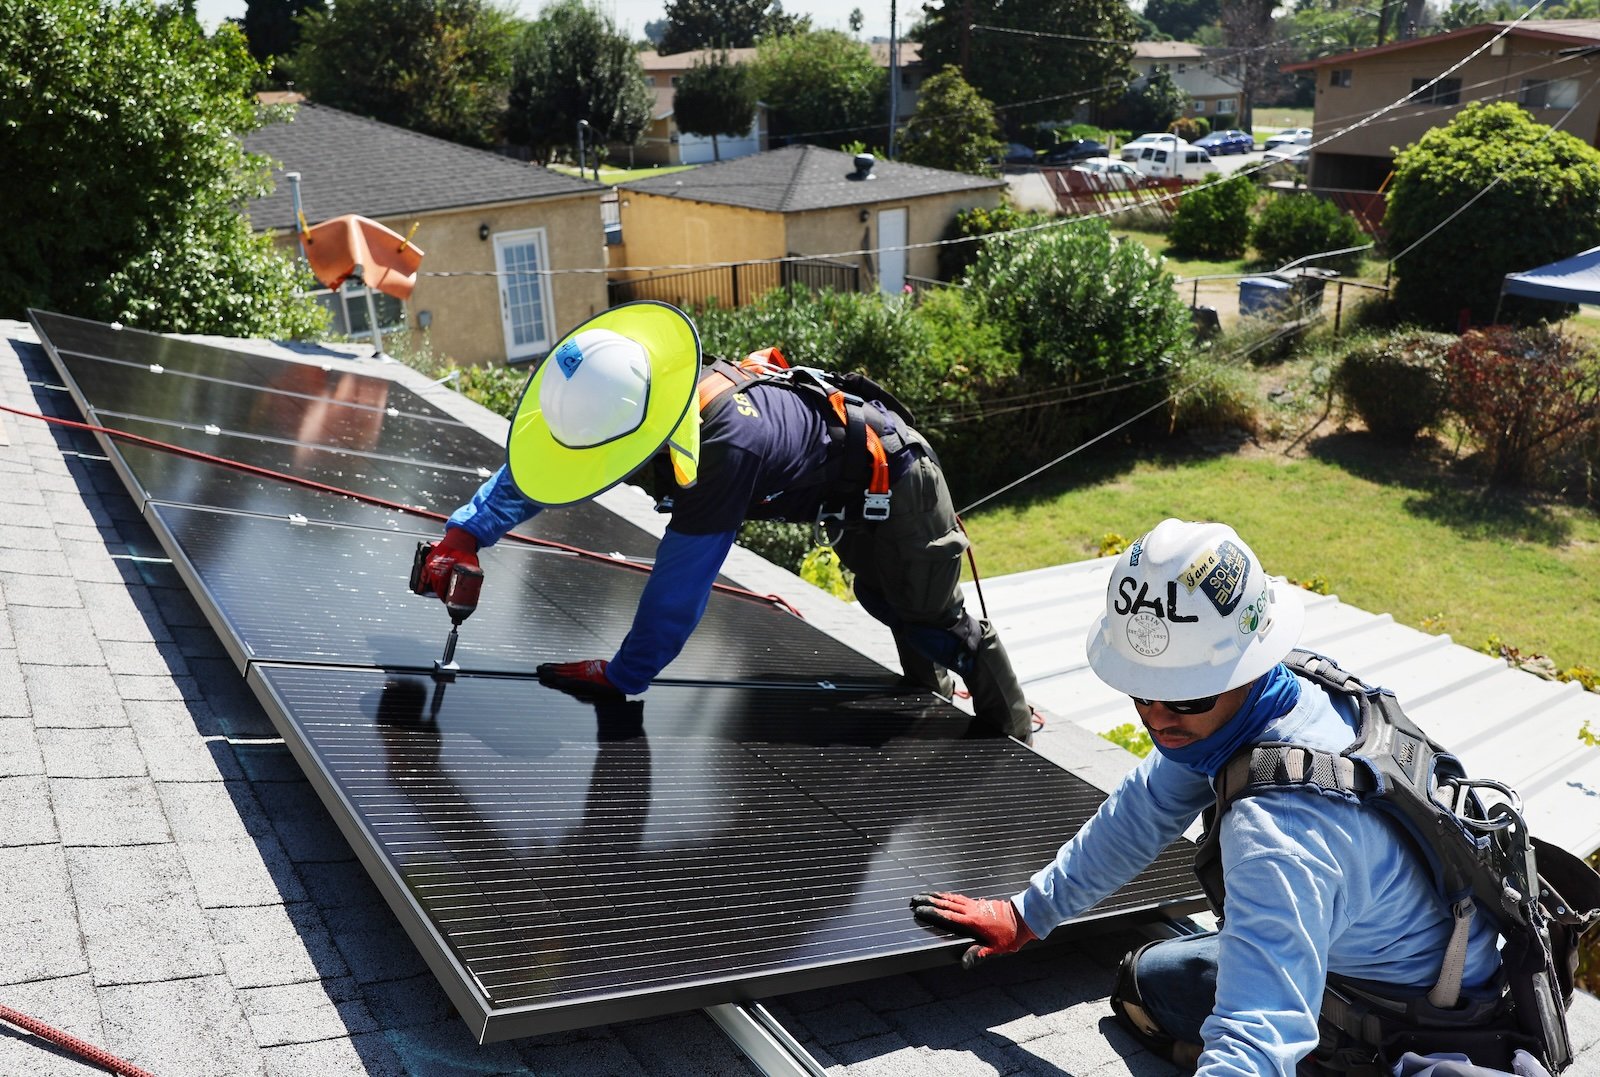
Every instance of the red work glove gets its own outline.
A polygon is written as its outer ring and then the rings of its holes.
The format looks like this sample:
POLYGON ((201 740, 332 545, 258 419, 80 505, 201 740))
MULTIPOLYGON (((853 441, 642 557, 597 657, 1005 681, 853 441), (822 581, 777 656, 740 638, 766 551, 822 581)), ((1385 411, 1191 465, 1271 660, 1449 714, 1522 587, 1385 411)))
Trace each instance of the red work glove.
POLYGON ((911 905, 915 919, 978 940, 962 956, 962 966, 970 970, 978 963, 996 955, 1013 953, 1037 938, 1009 900, 977 899, 954 893, 935 893, 913 896, 911 905))
POLYGON ((584 698, 618 698, 624 694, 607 678, 607 661, 595 659, 561 663, 544 663, 536 666, 536 673, 541 683, 584 698))
POLYGON ((425 564, 422 575, 422 593, 432 592, 442 600, 446 599, 452 570, 457 563, 479 570, 477 553, 479 545, 476 539, 464 529, 452 527, 447 529, 442 539, 433 546, 425 564))

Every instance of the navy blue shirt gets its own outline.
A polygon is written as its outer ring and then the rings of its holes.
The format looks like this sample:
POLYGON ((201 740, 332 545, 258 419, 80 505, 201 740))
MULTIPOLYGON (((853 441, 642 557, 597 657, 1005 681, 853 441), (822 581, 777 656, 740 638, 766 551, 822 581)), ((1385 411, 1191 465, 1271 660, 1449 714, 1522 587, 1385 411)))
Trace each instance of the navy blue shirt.
MULTIPOLYGON (((677 656, 701 617, 717 575, 742 523, 748 519, 808 521, 815 519, 827 484, 818 481, 828 460, 827 427, 818 409, 798 392, 778 385, 760 383, 733 390, 703 421, 697 483, 686 490, 669 484, 670 520, 627 637, 608 666, 607 675, 618 689, 633 695, 646 690, 651 680, 677 656)), ((495 544, 508 530, 536 515, 544 507, 521 496, 503 465, 450 519, 448 526, 466 529, 484 547, 495 544)), ((907 462, 900 460, 890 473, 903 472, 907 462)))

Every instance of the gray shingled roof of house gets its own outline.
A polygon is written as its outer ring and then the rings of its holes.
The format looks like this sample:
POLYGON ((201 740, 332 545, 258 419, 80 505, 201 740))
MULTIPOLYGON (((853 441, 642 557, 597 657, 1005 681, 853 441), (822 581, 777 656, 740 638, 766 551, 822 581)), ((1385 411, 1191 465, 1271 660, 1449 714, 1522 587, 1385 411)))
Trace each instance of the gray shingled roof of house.
POLYGON ((311 223, 346 214, 382 217, 588 193, 598 196, 603 186, 552 172, 545 168, 315 104, 300 103, 287 120, 269 124, 245 136, 245 148, 273 159, 274 191, 247 204, 247 213, 256 229, 288 229, 293 222, 292 196, 284 172, 301 172, 303 209, 311 223))
POLYGON ((792 146, 619 185, 621 189, 668 197, 782 213, 887 202, 932 195, 1002 187, 1006 181, 891 161, 876 161, 869 179, 852 178, 856 171, 853 155, 809 145, 792 146))
MULTIPOLYGON (((217 639, 92 437, 0 411, 0 819, 0 1002, 165 1077, 435 1077, 534 1074, 550 1077, 755 1075, 756 1069, 701 1011, 483 1046, 474 1043, 217 639)), ((769 1009, 832 1077, 1062 1077, 1166 1077, 1176 1071, 1134 1043, 1110 1018, 1106 1002, 1116 961, 1158 928, 1090 927, 1077 938, 964 972, 954 966, 766 1000, 769 1009)), ((725 570, 740 585, 786 596, 814 624, 893 664, 893 641, 865 615, 740 548, 725 570)), ((72 418, 80 417, 28 325, 0 321, 0 404, 72 418)), ((229 346, 394 377, 492 438, 504 437, 505 420, 409 370, 344 358, 360 349, 232 341, 229 346)), ((1133 757, 1070 721, 1051 720, 1034 747, 1103 789, 1115 783, 1133 757)), ((0 1076, 84 1077, 104 1071, 0 1022, 0 1076)), ((1571 1014, 1582 1067, 1600 1047, 1600 1003, 1585 996, 1571 1014)), ((604 495, 607 508, 658 531, 663 524, 643 497, 623 488, 604 495)))

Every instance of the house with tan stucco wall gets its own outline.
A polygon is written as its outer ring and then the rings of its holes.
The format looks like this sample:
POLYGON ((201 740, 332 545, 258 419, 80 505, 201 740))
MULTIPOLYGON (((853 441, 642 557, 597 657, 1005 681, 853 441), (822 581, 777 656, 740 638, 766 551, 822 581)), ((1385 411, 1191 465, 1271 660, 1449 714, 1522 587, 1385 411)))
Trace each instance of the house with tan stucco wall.
POLYGON ((619 186, 623 247, 613 247, 613 265, 628 268, 613 273, 613 299, 652 298, 693 306, 714 297, 723 305, 738 305, 787 280, 896 293, 915 280, 937 278, 938 247, 957 212, 979 206, 998 206, 1006 189, 1004 180, 886 161, 803 144, 619 186))
POLYGON ((1308 168, 1308 184, 1314 188, 1377 191, 1392 171, 1395 152, 1415 142, 1428 130, 1447 125, 1468 102, 1516 101, 1539 123, 1555 125, 1592 145, 1600 144, 1600 94, 1591 94, 1600 73, 1584 52, 1600 46, 1600 20, 1580 19, 1490 23, 1284 66, 1284 71, 1312 73, 1316 82, 1313 147, 1308 168), (1366 124, 1355 125, 1441 76, 1438 83, 1366 124), (1455 71, 1449 70, 1469 54, 1473 57, 1455 71), (1510 26, 1504 38, 1489 43, 1510 26))
MULTIPOLYGON (((566 330, 606 308, 606 240, 600 205, 603 186, 519 161, 314 104, 299 103, 289 118, 248 134, 245 148, 273 159, 274 190, 244 207, 253 227, 292 249, 298 241, 289 173, 298 173, 304 216, 310 225, 349 213, 371 218, 413 241, 425 253, 414 291, 407 303, 375 294, 381 330, 407 328, 419 334, 436 355, 463 364, 490 365, 541 358, 566 330)), ((353 335, 368 334, 366 293, 349 281, 338 293, 322 291, 317 298, 334 312, 335 328, 353 335)))

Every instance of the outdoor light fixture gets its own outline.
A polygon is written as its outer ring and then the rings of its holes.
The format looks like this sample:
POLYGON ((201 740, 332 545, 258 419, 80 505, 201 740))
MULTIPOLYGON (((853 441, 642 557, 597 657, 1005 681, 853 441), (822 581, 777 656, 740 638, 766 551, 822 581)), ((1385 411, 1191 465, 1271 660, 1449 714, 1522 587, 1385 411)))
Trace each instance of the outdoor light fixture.
POLYGON ((481 241, 487 241, 491 231, 490 227, 486 222, 479 225, 478 234, 481 241))
POLYGON ((869 210, 864 208, 860 210, 859 217, 860 221, 864 223, 869 220, 869 210))

